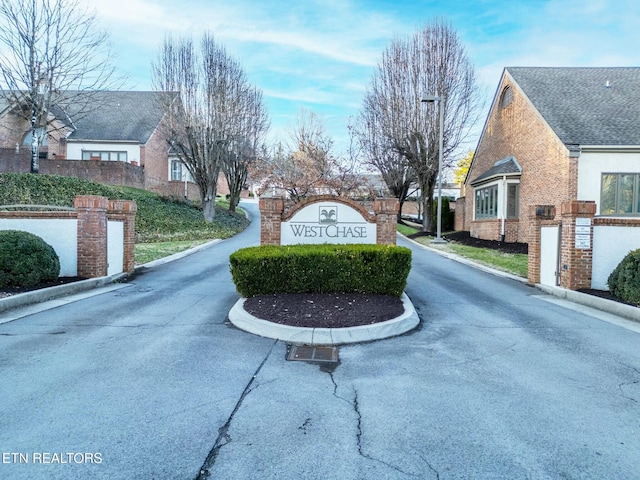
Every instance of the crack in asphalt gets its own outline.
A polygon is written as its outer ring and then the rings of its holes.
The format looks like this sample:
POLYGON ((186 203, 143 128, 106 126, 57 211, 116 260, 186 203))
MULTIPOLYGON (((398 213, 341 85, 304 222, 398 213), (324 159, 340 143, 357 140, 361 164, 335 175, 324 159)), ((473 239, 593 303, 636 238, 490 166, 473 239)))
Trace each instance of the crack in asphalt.
MULTIPOLYGON (((623 382, 618 385, 618 388, 622 397, 632 401, 639 404, 639 400, 637 398, 629 396, 625 394, 624 387, 640 384, 640 379, 635 381, 623 382)), ((628 365, 624 366, 634 371, 636 374, 640 375, 640 370, 634 366, 628 365)))
POLYGON ((436 480, 440 480, 439 471, 435 469, 427 459, 419 452, 414 450, 416 454, 420 457, 427 466, 436 476, 436 480))
MULTIPOLYGON (((384 465, 404 475, 405 475, 417 478, 422 478, 422 476, 405 471, 394 465, 377 458, 373 457, 365 452, 362 443, 363 430, 362 427, 362 415, 359 408, 358 397, 358 392, 354 389, 353 407, 357 418, 357 423, 356 425, 357 429, 356 436, 358 452, 360 456, 367 459, 384 465)), ((428 466, 433 470, 430 465, 428 466)))
POLYGON ((204 480, 210 478, 210 472, 216 461, 221 448, 229 444, 232 440, 228 432, 235 415, 241 406, 244 400, 257 386, 253 386, 259 373, 269 358, 278 340, 275 340, 269 349, 266 355, 258 367, 245 387, 233 410, 225 423, 218 431, 218 436, 212 448, 207 456, 196 477, 195 480, 204 480))
MULTIPOLYGON (((355 388, 353 401, 337 394, 338 386, 332 371, 328 371, 329 376, 333 385, 333 396, 340 400, 341 400, 352 406, 356 416, 356 441, 359 455, 368 460, 382 464, 402 474, 418 478, 421 478, 421 476, 404 471, 396 466, 371 456, 365 453, 363 448, 362 441, 363 432, 362 425, 362 416, 359 408, 358 397, 358 393, 355 388)), ((433 469, 429 463, 425 461, 430 469, 436 473, 438 480, 440 475, 433 469)))
POLYGON ((640 381, 635 381, 633 382, 628 382, 622 383, 618 385, 618 389, 620 390, 622 397, 632 401, 638 404, 638 400, 636 398, 626 395, 623 388, 627 386, 640 384, 640 381))

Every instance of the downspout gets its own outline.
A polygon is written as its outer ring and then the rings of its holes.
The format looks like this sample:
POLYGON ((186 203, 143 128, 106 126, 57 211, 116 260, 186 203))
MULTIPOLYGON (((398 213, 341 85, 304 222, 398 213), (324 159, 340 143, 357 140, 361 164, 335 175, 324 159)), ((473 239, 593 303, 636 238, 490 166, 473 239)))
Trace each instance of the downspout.
POLYGON ((507 211, 507 186, 506 177, 504 174, 502 178, 503 194, 502 210, 501 227, 501 242, 504 243, 505 241, 505 227, 507 211))

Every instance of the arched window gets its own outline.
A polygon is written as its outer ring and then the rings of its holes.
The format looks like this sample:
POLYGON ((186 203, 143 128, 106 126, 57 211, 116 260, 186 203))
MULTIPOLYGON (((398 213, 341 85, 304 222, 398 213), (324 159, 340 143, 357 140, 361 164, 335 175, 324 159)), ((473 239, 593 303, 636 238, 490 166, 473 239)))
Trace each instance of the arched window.
POLYGON ((503 90, 500 99, 500 107, 503 108, 507 107, 513 100, 513 91, 512 87, 508 86, 506 86, 503 90))
MULTIPOLYGON (((44 130, 43 127, 39 127, 36 129, 36 133, 39 138, 39 145, 40 147, 49 145, 47 139, 48 135, 44 134, 44 130)), ((26 146, 30 147, 32 143, 32 132, 33 131, 29 130, 24 137, 22 144, 26 146)))

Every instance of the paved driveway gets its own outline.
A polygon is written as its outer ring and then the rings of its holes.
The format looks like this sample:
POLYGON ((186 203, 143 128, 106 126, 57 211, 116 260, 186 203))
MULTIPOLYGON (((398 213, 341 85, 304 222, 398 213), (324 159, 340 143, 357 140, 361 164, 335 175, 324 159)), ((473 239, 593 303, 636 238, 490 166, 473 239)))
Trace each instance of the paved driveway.
MULTIPOLYGON (((340 365, 331 371, 307 363, 285 361, 286 344, 244 333, 229 325, 225 317, 237 298, 228 270, 228 255, 238 247, 258 243, 257 220, 246 232, 186 258, 149 270, 121 288, 0 325, 0 451, 0 478, 17 479, 383 479, 544 479, 549 478, 640 479, 640 334, 602 320, 608 316, 583 308, 573 308, 517 281, 494 276, 416 247, 407 291, 423 320, 418 330, 401 337, 340 348, 340 365)), ((248 206, 256 218, 255 205, 248 206)))

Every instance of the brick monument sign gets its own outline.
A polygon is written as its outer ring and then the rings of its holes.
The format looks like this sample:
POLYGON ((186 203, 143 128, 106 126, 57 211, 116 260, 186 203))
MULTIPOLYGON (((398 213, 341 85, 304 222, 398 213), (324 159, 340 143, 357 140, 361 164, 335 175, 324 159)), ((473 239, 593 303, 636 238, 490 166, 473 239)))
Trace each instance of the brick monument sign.
POLYGON ((285 212, 283 197, 266 194, 261 197, 259 203, 261 215, 261 245, 321 244, 325 243, 338 244, 396 244, 396 226, 399 204, 397 198, 383 198, 374 200, 374 213, 369 212, 360 204, 347 198, 329 195, 324 195, 311 197, 297 204, 285 212))

